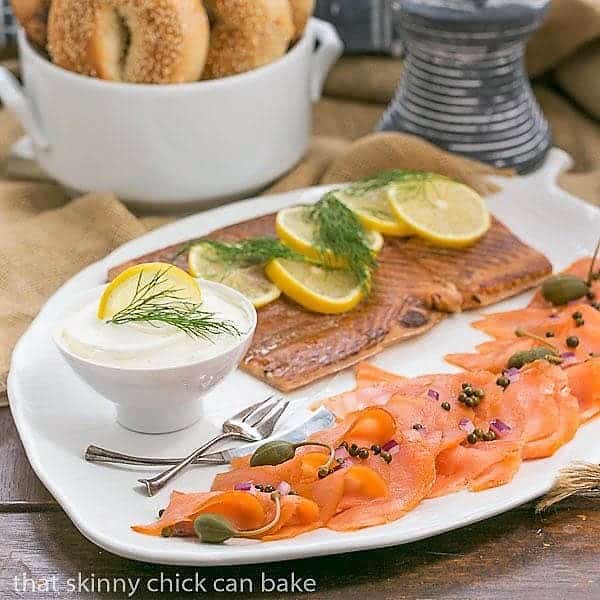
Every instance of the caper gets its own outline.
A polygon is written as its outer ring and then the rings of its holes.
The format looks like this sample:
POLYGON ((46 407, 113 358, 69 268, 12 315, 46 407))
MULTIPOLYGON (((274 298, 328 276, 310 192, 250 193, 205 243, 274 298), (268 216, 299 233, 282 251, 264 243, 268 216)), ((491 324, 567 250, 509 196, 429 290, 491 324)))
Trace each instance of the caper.
POLYGON ((445 411, 449 411, 451 410, 451 406, 450 403, 446 402, 444 402, 441 404, 441 408, 445 410, 445 411))
POLYGON ((371 451, 376 455, 380 454, 381 450, 381 448, 379 445, 375 444, 374 443, 371 447, 371 451))
POLYGON ((501 376, 496 380, 496 384, 505 389, 506 388, 510 385, 510 380, 505 376, 501 376))
POLYGON ((464 383, 462 383, 462 389, 464 390, 468 390, 466 389, 471 388, 471 384, 466 382, 464 383))
POLYGON ((477 401, 476 398, 470 397, 465 401, 465 403, 467 406, 472 408, 476 406, 477 401))
POLYGON ((458 398, 459 402, 464 403, 467 401, 468 397, 468 396, 466 393, 462 392, 458 395, 458 398))
POLYGON ((486 432, 484 436, 484 440, 487 441, 493 441, 496 439, 496 435, 493 431, 489 430, 491 431, 486 432))
POLYGON ((250 467, 271 465, 276 466, 294 458, 297 446, 295 444, 281 440, 276 440, 267 443, 259 447, 252 456, 250 462, 250 467))
POLYGON ((368 448, 364 447, 360 448, 359 447, 358 456, 359 458, 363 459, 367 459, 369 456, 369 452, 368 448))
POLYGON ((585 323, 585 321, 582 317, 581 319, 577 319, 575 322, 577 327, 580 327, 584 325, 585 323))
POLYGON ((224 542, 239 534, 239 532, 228 519, 220 515, 212 513, 206 513, 197 517, 194 522, 194 529, 198 537, 205 543, 219 544, 224 542))
POLYGON ((349 454, 354 457, 358 455, 359 448, 356 444, 352 443, 348 449, 349 454))
POLYGON ((595 300, 596 296, 596 295, 593 291, 589 291, 586 295, 586 298, 592 301, 595 300))
POLYGON ((477 428, 471 433, 474 433, 477 438, 482 439, 483 439, 484 434, 485 434, 483 430, 479 428, 477 428))
POLYGON ((549 356, 556 356, 556 352, 550 348, 546 347, 537 346, 530 349, 531 350, 517 352, 511 356, 507 364, 508 368, 515 368, 520 369, 526 364, 533 362, 536 360, 543 359, 549 356))
POLYGON ((570 348, 576 348, 579 344, 579 338, 575 336, 569 336, 566 340, 566 345, 570 348))
POLYGON ((263 485, 259 484, 254 484, 254 488, 258 491, 263 492, 264 490, 264 489, 263 485))
POLYGON ((583 297, 588 293, 589 288, 586 282, 582 279, 573 275, 567 274, 560 274, 549 277, 545 280, 541 287, 541 292, 544 299, 554 305, 564 305, 572 301, 583 297))
POLYGON ((467 436, 467 441, 471 444, 475 444, 478 440, 477 436, 473 433, 472 433, 467 436))
POLYGON ((545 334, 546 339, 547 338, 551 338, 554 337, 555 334, 551 331, 547 331, 545 334))
POLYGON ((412 429, 413 429, 417 431, 424 429, 424 427, 423 425, 419 423, 415 423, 414 425, 413 423, 412 429))
POLYGON ((172 537, 173 533, 173 528, 169 526, 162 528, 160 535, 163 537, 172 537))
POLYGON ((318 477, 322 479, 326 477, 330 474, 330 470, 329 467, 320 467, 318 471, 318 477))
POLYGON ((271 493, 275 491, 275 487, 274 487, 271 485, 265 485, 262 491, 265 493, 271 493))
POLYGON ((482 398, 486 395, 485 394, 484 390, 480 389, 474 389, 473 391, 473 395, 477 398, 482 398))
POLYGON ((383 460, 387 463, 389 464, 392 460, 392 456, 389 452, 385 451, 382 451, 380 455, 383 460))
POLYGON ((158 517, 161 518, 165 511, 165 509, 160 509, 158 512, 158 517))

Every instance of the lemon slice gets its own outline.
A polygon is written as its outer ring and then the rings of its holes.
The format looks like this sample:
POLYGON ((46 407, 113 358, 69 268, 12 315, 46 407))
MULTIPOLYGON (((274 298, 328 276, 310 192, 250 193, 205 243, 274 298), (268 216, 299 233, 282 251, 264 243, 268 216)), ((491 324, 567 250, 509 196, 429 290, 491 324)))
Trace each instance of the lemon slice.
POLYGON ((172 295, 184 301, 199 304, 203 298, 197 281, 180 268, 170 264, 157 262, 158 263, 145 263, 133 266, 120 273, 105 289, 98 306, 97 317, 103 320, 109 319, 130 304, 138 290, 143 286, 152 283, 155 293, 168 290, 172 292, 172 295))
POLYGON ((342 190, 336 192, 336 197, 350 209, 355 213, 365 228, 391 236, 409 236, 414 234, 413 230, 405 224, 398 221, 390 205, 390 186, 370 190, 363 193, 357 194, 342 190))
POLYGON ((410 228, 418 235, 437 245, 458 248, 473 244, 487 232, 491 224, 491 217, 483 199, 477 192, 467 186, 440 176, 424 180, 407 181, 390 187, 389 192, 390 203, 396 218, 410 228))
POLYGON ((255 265, 243 268, 228 265, 219 259, 213 248, 205 244, 198 244, 191 247, 188 257, 189 272, 194 276, 218 282, 237 290, 249 299, 255 307, 259 308, 275 300, 280 296, 281 292, 266 276, 263 266, 255 265))
POLYGON ((363 292, 355 277, 350 271, 327 269, 311 264, 283 259, 274 259, 266 266, 265 271, 270 280, 289 297, 305 308, 315 312, 327 314, 337 314, 349 311, 358 305, 363 297, 363 292))
MULTIPOLYGON (((321 252, 314 246, 315 224, 310 218, 310 207, 304 206, 297 206, 284 209, 278 212, 276 220, 276 232, 282 242, 290 248, 317 262, 322 259, 321 252)), ((367 230, 367 244, 374 254, 380 251, 383 245, 383 238, 379 232, 367 230)), ((329 263, 335 267, 342 267, 347 266, 338 261, 329 259, 329 263)))

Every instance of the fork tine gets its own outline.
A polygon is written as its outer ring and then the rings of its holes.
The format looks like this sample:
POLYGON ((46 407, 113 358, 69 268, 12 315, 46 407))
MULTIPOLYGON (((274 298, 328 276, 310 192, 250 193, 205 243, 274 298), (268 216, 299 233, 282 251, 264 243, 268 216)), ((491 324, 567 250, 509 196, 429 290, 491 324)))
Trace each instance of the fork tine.
POLYGON ((280 403, 279 403, 276 409, 266 420, 262 421, 256 425, 256 428, 263 437, 266 437, 271 435, 274 429, 280 418, 287 408, 289 404, 289 400, 286 400, 280 403))
POLYGON ((240 420, 244 421, 249 415, 262 406, 273 399, 275 396, 273 393, 264 400, 256 403, 244 409, 238 413, 229 418, 232 420, 240 420))
POLYGON ((275 406, 277 406, 280 401, 281 403, 281 398, 276 398, 265 403, 246 417, 242 421, 251 427, 254 426, 267 416, 275 406))

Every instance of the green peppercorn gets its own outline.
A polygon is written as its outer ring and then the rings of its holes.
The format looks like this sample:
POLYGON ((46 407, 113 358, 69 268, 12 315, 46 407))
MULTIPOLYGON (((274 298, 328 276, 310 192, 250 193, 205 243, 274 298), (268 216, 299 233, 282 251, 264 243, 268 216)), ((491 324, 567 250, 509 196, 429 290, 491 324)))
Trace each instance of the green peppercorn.
POLYGON ((466 390, 471 387, 471 384, 466 382, 464 383, 462 383, 462 389, 465 390, 466 390))
POLYGON ((348 451, 349 455, 354 457, 358 455, 358 451, 359 449, 357 445, 353 443, 349 446, 348 451))
POLYGON ((364 447, 358 449, 358 457, 363 460, 369 458, 369 452, 368 448, 364 447))
POLYGON ((484 390, 480 389, 474 389, 473 392, 473 396, 480 399, 484 397, 485 395, 485 394, 484 390))
POLYGON ((472 407, 478 407, 480 403, 480 399, 476 397, 472 397, 474 398, 471 398, 472 402, 472 407))
POLYGON ((414 424, 413 424, 412 428, 418 431, 424 429, 424 426, 422 424, 418 423, 414 424))
POLYGON ((468 396, 466 393, 462 392, 458 395, 458 401, 462 403, 464 403, 467 401, 468 397, 468 396))
POLYGON ((450 403, 446 402, 444 402, 441 404, 441 408, 445 410, 445 411, 449 411, 451 410, 451 406, 450 403))
POLYGON ((169 526, 162 529, 160 535, 163 537, 172 537, 174 532, 172 527, 169 526))
POLYGON ((596 295, 593 291, 589 291, 586 295, 587 299, 591 300, 591 301, 595 300, 596 296, 596 295))
POLYGON ((165 511, 165 509, 160 509, 158 512, 158 517, 161 518, 165 511))
POLYGON ((580 327, 584 325, 585 323, 584 319, 583 318, 575 321, 577 327, 580 327))
POLYGON ((371 447, 371 451, 376 455, 380 454, 381 450, 381 448, 379 445, 375 444, 374 443, 371 447))
POLYGON ((469 397, 466 401, 465 403, 467 406, 472 408, 476 406, 476 402, 477 402, 475 398, 469 397))
POLYGON ((550 338, 554 337, 555 334, 551 331, 547 331, 545 334, 545 337, 550 338))
POLYGON ((572 318, 576 320, 581 319, 583 315, 582 314, 580 311, 577 311, 572 314, 572 318))
POLYGON ((496 436, 494 432, 493 431, 489 431, 484 434, 483 439, 485 441, 494 441, 496 438, 496 436))
POLYGON ((501 376, 496 380, 496 384, 505 389, 510 385, 510 380, 505 376, 501 376))
POLYGON ((473 433, 472 433, 468 435, 467 438, 468 443, 473 444, 475 444, 478 440, 477 436, 473 433))
POLYGON ((275 491, 275 487, 271 486, 272 485, 267 485, 263 487, 262 491, 265 493, 271 493, 275 491))
POLYGON ((472 432, 477 438, 482 439, 485 433, 482 429, 478 428, 477 428, 472 432))
POLYGON ((380 455, 383 460, 387 463, 389 464, 392 460, 392 456, 388 451, 382 450, 380 455))
POLYGON ((570 336, 566 339, 566 343, 569 348, 576 348, 579 344, 579 338, 575 336, 570 336))
POLYGON ((320 467, 318 471, 318 476, 321 480, 322 479, 326 477, 330 474, 330 469, 327 467, 320 467))

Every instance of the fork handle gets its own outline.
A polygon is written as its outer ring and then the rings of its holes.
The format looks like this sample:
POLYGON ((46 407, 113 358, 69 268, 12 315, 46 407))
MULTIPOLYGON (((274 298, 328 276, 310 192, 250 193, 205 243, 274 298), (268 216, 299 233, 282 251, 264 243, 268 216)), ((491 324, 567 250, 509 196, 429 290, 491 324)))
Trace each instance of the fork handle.
MULTIPOLYGON (((181 462, 184 458, 168 458, 146 457, 137 456, 124 454, 94 445, 91 445, 86 449, 84 457, 87 462, 98 463, 106 463, 139 466, 166 466, 175 465, 181 462)), ((221 465, 225 463, 222 459, 215 457, 207 457, 201 456, 196 458, 193 464, 206 465, 221 465)))
POLYGON ((195 461, 201 455, 217 443, 226 439, 235 438, 247 440, 246 438, 238 433, 230 432, 226 432, 218 435, 201 446, 180 462, 152 478, 142 479, 137 480, 145 486, 148 496, 152 496, 162 489, 165 485, 195 461))

